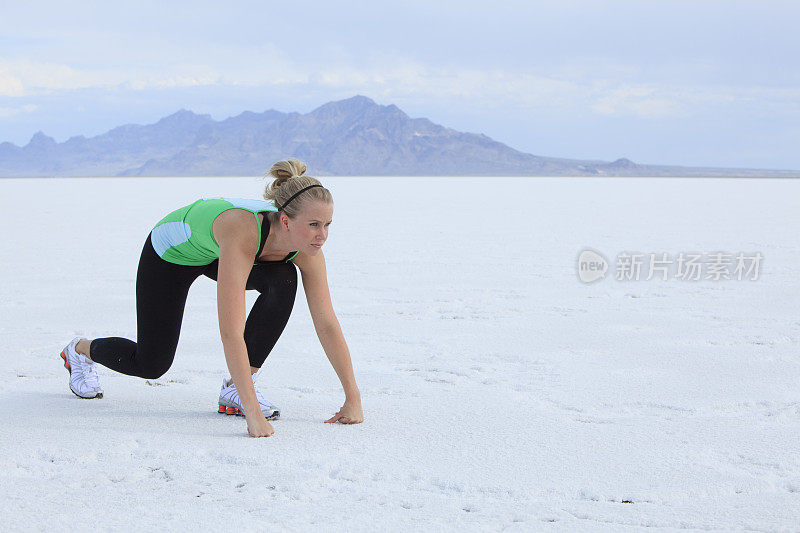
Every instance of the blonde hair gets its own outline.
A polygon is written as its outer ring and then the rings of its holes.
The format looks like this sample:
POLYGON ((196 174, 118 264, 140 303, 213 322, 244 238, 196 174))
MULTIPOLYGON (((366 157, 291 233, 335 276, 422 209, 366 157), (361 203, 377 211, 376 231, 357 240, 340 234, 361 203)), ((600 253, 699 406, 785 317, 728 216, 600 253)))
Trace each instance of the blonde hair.
POLYGON ((295 194, 304 188, 313 185, 321 185, 317 179, 310 176, 304 176, 307 166, 296 158, 275 162, 267 173, 274 178, 273 182, 267 186, 263 195, 265 199, 273 202, 277 208, 291 218, 295 218, 308 201, 316 200, 328 203, 333 203, 331 192, 323 187, 315 187, 307 190, 295 198, 286 206, 286 202, 295 194))

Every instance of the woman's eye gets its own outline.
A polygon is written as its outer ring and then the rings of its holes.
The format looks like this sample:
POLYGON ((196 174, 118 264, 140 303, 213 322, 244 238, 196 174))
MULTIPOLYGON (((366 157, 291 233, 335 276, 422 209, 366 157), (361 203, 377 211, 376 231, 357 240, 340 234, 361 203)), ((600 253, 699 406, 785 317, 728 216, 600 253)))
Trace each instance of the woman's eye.
POLYGON ((310 225, 315 227, 319 224, 315 222, 313 223, 310 224, 310 225))

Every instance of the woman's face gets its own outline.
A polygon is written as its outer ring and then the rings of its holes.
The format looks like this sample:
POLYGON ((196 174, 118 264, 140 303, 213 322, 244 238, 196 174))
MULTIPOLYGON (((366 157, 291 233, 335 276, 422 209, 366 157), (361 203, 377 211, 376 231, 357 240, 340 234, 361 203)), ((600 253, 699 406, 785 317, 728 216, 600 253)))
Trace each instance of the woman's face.
POLYGON ((291 242, 296 250, 311 256, 318 254, 322 246, 327 239, 329 226, 332 222, 333 204, 320 201, 307 201, 294 220, 286 216, 286 222, 289 232, 291 242))

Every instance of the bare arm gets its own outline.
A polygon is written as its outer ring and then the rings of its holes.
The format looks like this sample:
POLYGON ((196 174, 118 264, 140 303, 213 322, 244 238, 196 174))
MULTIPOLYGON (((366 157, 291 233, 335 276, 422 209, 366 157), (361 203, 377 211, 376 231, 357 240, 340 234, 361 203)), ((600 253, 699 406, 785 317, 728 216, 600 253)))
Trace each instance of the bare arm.
POLYGON ((309 308, 315 329, 321 344, 343 387, 346 398, 346 403, 357 404, 360 410, 361 399, 354 375, 350 354, 342 332, 341 327, 333 309, 328 284, 324 256, 321 251, 316 256, 309 256, 301 253, 294 261, 300 269, 304 288, 309 308))
POLYGON ((257 226, 252 214, 242 210, 233 209, 222 213, 215 221, 213 227, 214 236, 220 247, 217 283, 217 301, 220 333, 227 365, 248 421, 248 430, 252 436, 265 436, 253 432, 263 432, 264 428, 268 428, 266 437, 271 434, 271 425, 263 418, 252 381, 248 354, 244 338, 246 316, 245 293, 246 282, 252 267, 258 244, 257 226))

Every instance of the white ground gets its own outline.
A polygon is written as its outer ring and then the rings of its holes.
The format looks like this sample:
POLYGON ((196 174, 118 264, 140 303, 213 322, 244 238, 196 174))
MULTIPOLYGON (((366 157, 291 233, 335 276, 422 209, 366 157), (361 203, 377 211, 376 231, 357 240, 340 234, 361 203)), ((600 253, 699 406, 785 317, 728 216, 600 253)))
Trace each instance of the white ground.
POLYGON ((5 530, 52 530, 71 523, 82 530, 195 529, 203 531, 278 530, 627 531, 646 529, 800 531, 800 249, 798 245, 800 181, 707 179, 331 178, 324 181, 335 194, 336 210, 326 251, 334 303, 351 350, 365 410, 365 423, 353 426, 322 424, 344 401, 340 386, 315 336, 301 291, 287 330, 260 373, 260 390, 283 410, 273 438, 249 439, 243 419, 216 414, 216 400, 225 365, 217 330, 213 281, 201 277, 191 290, 175 364, 164 377, 152 383, 99 369, 106 398, 88 401, 71 395, 58 352, 74 336, 136 336, 134 282, 140 248, 151 226, 166 213, 201 196, 259 196, 262 182, 256 179, 0 179, 0 328, 1 336, 0 516, 5 530), (757 281, 616 281, 613 276, 588 286, 577 279, 576 258, 586 246, 604 253, 612 262, 619 252, 761 252, 765 258, 757 281))

